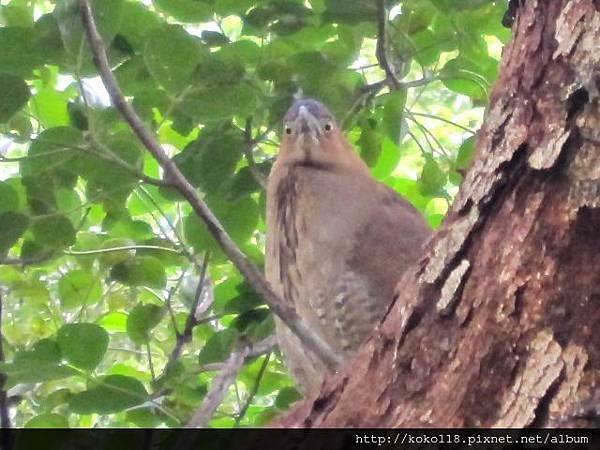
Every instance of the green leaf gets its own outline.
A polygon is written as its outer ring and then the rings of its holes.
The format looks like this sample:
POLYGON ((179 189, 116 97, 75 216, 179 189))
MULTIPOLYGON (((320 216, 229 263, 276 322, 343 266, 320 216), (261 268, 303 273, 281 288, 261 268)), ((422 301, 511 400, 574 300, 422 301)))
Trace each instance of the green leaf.
POLYGON ((6 122, 19 110, 26 104, 30 96, 30 92, 29 88, 23 79, 17 76, 0 72, 0 123, 6 122))
POLYGON ((71 309, 85 305, 96 303, 102 298, 102 287, 99 279, 92 275, 90 272, 79 269, 75 269, 62 276, 58 284, 58 289, 61 305, 66 309, 71 309))
POLYGON ((41 339, 33 345, 32 350, 26 351, 16 351, 13 362, 0 364, 0 370, 8 375, 8 386, 11 387, 17 384, 35 383, 65 378, 77 374, 75 370, 67 366, 61 365, 61 351, 56 341, 49 339, 41 339))
POLYGON ((362 0, 325 0, 326 10, 324 14, 325 21, 340 22, 354 24, 366 21, 374 21, 376 16, 377 8, 375 2, 362 0))
POLYGON ((0 234, 0 255, 12 247, 26 230, 29 222, 29 219, 23 214, 11 211, 0 213, 0 230, 3 230, 0 234))
POLYGON ((31 75, 32 70, 42 63, 42 60, 34 39, 34 36, 30 29, 22 27, 0 27, 0 48, 1 62, 0 71, 18 76, 27 77, 31 75))
POLYGON ((374 117, 368 117, 360 120, 361 130, 361 134, 359 139, 357 142, 360 148, 360 152, 362 159, 366 162, 369 167, 375 166, 381 152, 381 137, 377 121, 374 117))
MULTIPOLYGON (((252 310, 263 303, 262 299, 257 294, 244 284, 237 288, 239 289, 239 295, 226 302, 222 308, 218 310, 218 313, 231 314, 240 314, 252 310)), ((218 300, 220 300, 219 296, 221 295, 222 289, 224 284, 222 283, 219 290, 214 293, 218 300)), ((218 303, 214 305, 216 312, 218 308, 218 303)))
POLYGON ((21 2, 21 5, 17 0, 5 6, 0 6, 0 18, 4 18, 7 26, 13 26, 30 27, 33 25, 32 14, 33 11, 31 7, 28 7, 21 2))
POLYGON ((62 353, 69 363, 79 368, 90 371, 94 369, 102 360, 107 349, 109 340, 108 333, 101 327, 95 324, 89 323, 78 323, 74 324, 67 324, 60 328, 57 333, 57 341, 60 347, 62 353))
POLYGON ((30 176, 37 180, 41 174, 48 174, 53 176, 62 171, 70 169, 68 165, 70 159, 80 154, 76 148, 83 145, 83 136, 81 132, 75 128, 69 127, 54 127, 44 131, 32 142, 28 152, 28 158, 21 161, 20 166, 22 176, 30 176))
POLYGON ((254 112, 257 106, 257 94, 255 89, 247 83, 241 83, 231 86, 226 85, 222 86, 211 87, 194 91, 184 98, 180 106, 180 110, 197 120, 213 122, 225 119, 230 119, 235 116, 240 117, 246 117, 254 112))
POLYGON ((127 330, 127 325, 128 315, 122 312, 112 312, 105 315, 97 321, 98 325, 104 328, 107 332, 112 333, 125 333, 127 330))
POLYGON ((65 49, 56 18, 53 13, 41 15, 34 25, 35 35, 35 45, 38 49, 41 57, 46 64, 65 66, 66 56, 65 49))
POLYGON ((217 362, 221 362, 227 359, 230 355, 238 335, 234 329, 226 329, 217 332, 211 336, 199 353, 199 357, 198 362, 200 365, 213 363, 217 362))
POLYGON ((7 387, 9 388, 19 384, 25 384, 36 383, 67 378, 79 374, 73 368, 59 364, 55 362, 39 361, 26 359, 18 362, 8 363, 0 363, 0 372, 7 374, 7 387))
POLYGON ((24 428, 68 428, 69 424, 67 418, 62 415, 54 413, 49 413, 47 414, 41 414, 34 417, 25 423, 24 428))
POLYGON ((143 3, 126 1, 122 7, 122 20, 119 29, 119 34, 123 35, 132 46, 137 50, 141 51, 145 41, 150 32, 161 27, 161 21, 158 16, 143 3))
POLYGON ((127 285, 134 286, 146 286, 159 288, 164 287, 166 280, 166 276, 164 266, 158 258, 147 256, 140 256, 117 263, 112 268, 110 274, 111 278, 127 285))
POLYGON ((175 93, 180 92, 191 84, 191 76, 196 66, 200 63, 207 51, 199 39, 188 34, 183 27, 176 25, 169 25, 153 31, 149 35, 144 48, 144 59, 151 75, 166 89, 175 93))
MULTIPOLYGON (((70 65, 74 66, 79 73, 84 75, 96 73, 95 67, 86 37, 83 28, 79 11, 79 2, 75 0, 64 0, 57 3, 53 13, 59 28, 70 65)), ((109 47, 119 28, 121 21, 123 0, 93 0, 92 5, 95 21, 99 32, 106 46, 109 47)), ((109 57, 115 57, 114 52, 110 52, 109 57)))
POLYGON ((471 164, 474 154, 474 147, 476 136, 471 136, 463 141, 463 142, 459 148, 455 163, 455 169, 464 170, 469 168, 471 164))
POLYGON ((243 143, 243 136, 239 131, 232 128, 230 124, 205 128, 196 141, 192 142, 179 154, 174 157, 175 162, 193 185, 200 187, 204 191, 210 193, 215 192, 222 187, 223 182, 232 176, 236 165, 241 157, 241 150, 243 143))
POLYGON ((159 426, 163 421, 158 415, 154 408, 149 407, 147 408, 137 408, 130 410, 126 412, 126 421, 132 423, 136 426, 142 428, 155 428, 159 426))
POLYGON ((489 92, 489 89, 496 77, 498 62, 492 58, 481 54, 476 61, 472 61, 462 55, 448 61, 444 66, 440 72, 440 78, 444 84, 450 89, 458 93, 466 95, 475 100, 486 100, 489 92))
POLYGON ((241 333, 243 333, 248 336, 254 341, 259 341, 273 334, 274 328, 274 324, 273 317, 269 309, 265 308, 257 308, 241 313, 231 324, 241 333))
POLYGON ((285 387, 280 390, 275 400, 275 406, 282 410, 288 410, 291 405, 302 398, 302 395, 295 388, 290 386, 291 387, 285 387))
POLYGON ((33 346, 32 350, 28 351, 19 351, 15 353, 14 362, 19 363, 25 361, 44 362, 57 364, 61 362, 61 352, 57 342, 51 339, 45 338, 36 342, 33 346))
POLYGON ((153 304, 137 304, 129 314, 127 318, 126 328, 129 338, 135 343, 139 345, 146 343, 149 338, 149 332, 160 323, 161 320, 165 313, 164 308, 153 304))
MULTIPOLYGON (((108 251, 99 254, 99 258, 102 265, 108 267, 127 260, 133 258, 135 254, 135 250, 125 250, 108 251)), ((124 247, 129 247, 135 245, 134 240, 123 238, 110 238, 103 242, 99 249, 112 249, 124 247)))
POLYGON ((407 98, 407 89, 398 89, 386 95, 383 104, 384 109, 383 114, 383 128, 388 137, 397 145, 399 144, 401 140, 402 120, 407 98))
POLYGON ((17 191, 8 183, 4 181, 0 181, 0 214, 9 211, 15 211, 19 209, 19 197, 17 191))
MULTIPOLYGON (((225 229, 237 243, 243 243, 250 238, 258 222, 259 215, 258 206, 252 198, 247 197, 235 202, 213 202, 209 201, 208 203, 223 225, 225 229)), ((199 219, 195 213, 190 213, 184 220, 184 234, 188 242, 198 251, 209 250, 216 250, 220 248, 208 230, 205 224, 199 219)))
POLYGON ((177 20, 181 22, 187 22, 191 23, 207 21, 212 18, 212 9, 207 2, 199 0, 154 0, 154 2, 159 9, 170 15, 177 20))
POLYGON ((225 35, 219 32, 212 31, 208 30, 204 30, 201 34, 202 39, 206 45, 213 47, 214 46, 221 46, 229 43, 231 41, 225 35))
POLYGON ((376 165, 372 168, 372 173, 374 177, 381 180, 389 176, 395 169, 400 159, 401 155, 400 148, 389 139, 384 139, 382 145, 382 149, 376 165))
POLYGON ((142 383, 136 379, 131 377, 120 375, 110 375, 101 379, 97 384, 85 391, 72 395, 69 401, 69 408, 73 413, 80 414, 109 414, 121 411, 143 403, 148 400, 148 394, 142 383))
POLYGON ((37 119, 47 128, 66 126, 70 124, 69 115, 67 109, 67 104, 71 96, 69 93, 58 91, 49 87, 39 90, 33 99, 32 104, 37 119))
POLYGON ((67 247, 75 243, 75 230, 71 222, 66 216, 57 214, 36 219, 32 224, 32 228, 36 241, 50 247, 59 248, 67 247))
POLYGON ((428 157, 422 171, 420 180, 421 184, 421 191, 426 195, 439 195, 446 183, 447 179, 447 175, 439 166, 438 162, 433 157, 428 157))

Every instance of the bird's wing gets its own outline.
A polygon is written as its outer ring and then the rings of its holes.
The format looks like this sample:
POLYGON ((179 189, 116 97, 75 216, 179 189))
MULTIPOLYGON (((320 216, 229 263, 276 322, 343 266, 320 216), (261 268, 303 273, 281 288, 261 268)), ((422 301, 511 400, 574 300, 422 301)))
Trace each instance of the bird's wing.
POLYGON ((430 228, 420 213, 406 200, 393 190, 381 183, 377 183, 375 198, 371 207, 370 214, 363 225, 358 231, 355 240, 355 245, 348 265, 357 273, 363 274, 371 283, 374 289, 383 296, 385 302, 390 300, 395 286, 404 272, 415 262, 421 254, 424 242, 431 233, 430 228))

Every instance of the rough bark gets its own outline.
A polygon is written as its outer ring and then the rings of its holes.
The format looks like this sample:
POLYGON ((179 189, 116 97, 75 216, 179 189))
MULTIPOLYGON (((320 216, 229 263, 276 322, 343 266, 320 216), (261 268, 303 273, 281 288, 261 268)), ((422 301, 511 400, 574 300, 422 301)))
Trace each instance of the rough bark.
POLYGON ((443 226, 429 242, 421 262, 399 282, 395 302, 382 322, 351 362, 277 422, 280 426, 388 427, 533 426, 590 426, 598 423, 600 367, 600 0, 528 0, 519 2, 513 27, 513 41, 504 51, 499 78, 492 94, 485 122, 479 134, 476 159, 443 226))

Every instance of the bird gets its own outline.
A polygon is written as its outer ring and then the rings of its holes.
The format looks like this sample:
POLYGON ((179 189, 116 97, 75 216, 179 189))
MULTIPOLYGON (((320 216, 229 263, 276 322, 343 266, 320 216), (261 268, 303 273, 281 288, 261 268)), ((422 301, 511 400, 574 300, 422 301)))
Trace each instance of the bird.
MULTIPOLYGON (((407 200, 372 176, 369 169, 347 140, 329 109, 322 103, 313 99, 301 99, 295 101, 284 116, 281 144, 267 181, 265 276, 281 299, 294 309, 306 326, 324 340, 343 361, 347 360, 382 318, 391 303, 395 286, 405 271, 419 258, 423 244, 432 232, 424 218, 407 200)), ((283 358, 301 393, 305 394, 328 374, 327 368, 280 319, 275 318, 276 335, 283 358)))

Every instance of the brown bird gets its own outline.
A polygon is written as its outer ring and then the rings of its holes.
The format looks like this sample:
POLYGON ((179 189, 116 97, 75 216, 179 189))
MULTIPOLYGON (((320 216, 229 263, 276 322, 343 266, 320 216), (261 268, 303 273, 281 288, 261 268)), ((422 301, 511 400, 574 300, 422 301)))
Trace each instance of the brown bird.
MULTIPOLYGON (((267 232, 266 275, 276 292, 295 309, 306 325, 325 340, 334 350, 345 358, 352 353, 381 319, 392 299, 394 287, 404 272, 420 255, 422 244, 431 232, 420 213, 394 191, 374 179, 365 163, 361 160, 336 124, 331 112, 319 101, 304 99, 295 102, 283 118, 283 135, 279 153, 269 177, 267 191, 267 232)), ((321 380, 326 371, 325 365, 278 319, 275 325, 280 348, 292 375, 303 392, 321 380)))

